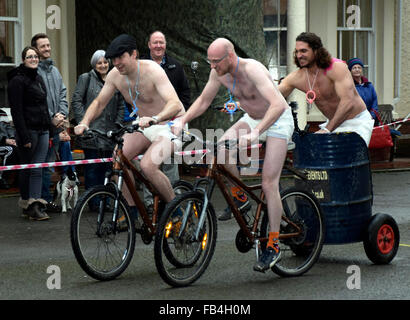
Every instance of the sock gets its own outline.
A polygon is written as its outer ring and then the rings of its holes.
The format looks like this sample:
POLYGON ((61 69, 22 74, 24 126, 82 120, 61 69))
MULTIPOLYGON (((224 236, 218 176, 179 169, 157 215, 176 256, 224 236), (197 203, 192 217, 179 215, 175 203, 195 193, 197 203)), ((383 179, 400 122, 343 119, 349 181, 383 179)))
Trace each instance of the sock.
POLYGON ((278 250, 277 246, 278 248, 279 238, 279 232, 269 232, 269 240, 267 246, 268 247, 275 249, 277 252, 278 250))

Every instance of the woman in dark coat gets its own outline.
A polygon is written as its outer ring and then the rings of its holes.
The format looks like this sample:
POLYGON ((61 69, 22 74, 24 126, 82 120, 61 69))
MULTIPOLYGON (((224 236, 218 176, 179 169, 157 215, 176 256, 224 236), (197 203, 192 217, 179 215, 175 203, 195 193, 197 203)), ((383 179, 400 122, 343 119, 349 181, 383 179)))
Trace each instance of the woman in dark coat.
MULTIPOLYGON (((16 140, 19 152, 20 162, 24 164, 41 163, 45 162, 48 148, 49 138, 49 131, 51 127, 51 119, 48 112, 46 87, 42 79, 37 72, 39 61, 39 55, 37 49, 32 47, 26 47, 22 53, 22 64, 8 73, 8 94, 11 110, 12 117, 16 131, 16 140)), ((42 174, 42 168, 20 171, 20 182, 19 180, 21 198, 18 203, 23 210, 23 215, 28 217, 32 220, 46 220, 50 218, 44 211, 46 201, 41 198, 42 174)))

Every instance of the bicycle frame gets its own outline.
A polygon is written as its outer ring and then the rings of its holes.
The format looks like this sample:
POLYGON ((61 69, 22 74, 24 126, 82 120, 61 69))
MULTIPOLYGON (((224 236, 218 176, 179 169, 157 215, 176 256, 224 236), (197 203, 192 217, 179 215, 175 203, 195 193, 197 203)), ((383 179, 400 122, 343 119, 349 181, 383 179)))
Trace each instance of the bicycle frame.
MULTIPOLYGON (((206 177, 197 180, 193 189, 198 189, 200 185, 204 183, 207 184, 206 196, 209 200, 211 197, 216 183, 221 191, 224 198, 231 210, 240 228, 251 243, 260 242, 267 242, 268 238, 258 238, 258 227, 263 207, 267 211, 265 199, 265 195, 262 189, 262 184, 248 185, 230 173, 224 165, 216 163, 218 158, 214 157, 212 162, 208 167, 206 177), (247 223, 237 206, 235 204, 232 197, 223 180, 223 177, 227 178, 231 182, 245 192, 256 202, 257 206, 253 223, 252 228, 248 228, 247 223), (260 196, 259 196, 254 192, 261 189, 260 196)), ((284 215, 282 219, 287 223, 293 226, 297 232, 279 236, 280 240, 297 236, 301 229, 284 215)), ((306 180, 306 176, 304 174, 285 164, 284 168, 288 170, 301 179, 306 180)), ((204 213, 207 210, 203 210, 204 213)))
MULTIPOLYGON (((132 198, 134 201, 141 217, 148 229, 150 234, 154 236, 158 218, 160 195, 152 185, 141 173, 134 165, 132 162, 125 157, 122 151, 122 146, 120 146, 114 151, 113 164, 113 171, 111 176, 118 176, 116 187, 118 194, 118 199, 121 192, 123 182, 127 186, 132 198), (154 203, 154 208, 151 220, 143 202, 138 194, 133 182, 133 177, 131 177, 128 171, 123 169, 129 169, 136 177, 140 181, 144 184, 153 195, 154 203)), ((114 217, 116 220, 118 211, 116 209, 114 217)))

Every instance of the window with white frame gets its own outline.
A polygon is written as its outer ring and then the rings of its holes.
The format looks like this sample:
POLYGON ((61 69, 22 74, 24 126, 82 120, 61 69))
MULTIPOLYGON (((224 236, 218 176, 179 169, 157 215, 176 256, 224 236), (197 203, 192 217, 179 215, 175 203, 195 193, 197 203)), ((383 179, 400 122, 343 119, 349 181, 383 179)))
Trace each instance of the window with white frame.
POLYGON ((7 94, 7 72, 16 66, 18 60, 18 55, 21 50, 20 40, 21 38, 21 0, 0 0, 0 107, 8 107, 7 94))
POLYGON ((17 43, 19 36, 20 27, 19 4, 20 1, 16 0, 0 0, 0 64, 14 64, 16 60, 17 52, 17 43))
POLYGON ((363 73, 366 78, 373 79, 374 77, 374 23, 373 18, 374 0, 338 0, 338 25, 337 29, 338 43, 338 57, 346 61, 355 57, 359 58, 363 61, 364 67, 363 73))
POLYGON ((286 76, 287 70, 287 0, 263 0, 264 26, 264 32, 267 52, 266 54, 269 70, 274 80, 278 80, 281 78, 286 76))

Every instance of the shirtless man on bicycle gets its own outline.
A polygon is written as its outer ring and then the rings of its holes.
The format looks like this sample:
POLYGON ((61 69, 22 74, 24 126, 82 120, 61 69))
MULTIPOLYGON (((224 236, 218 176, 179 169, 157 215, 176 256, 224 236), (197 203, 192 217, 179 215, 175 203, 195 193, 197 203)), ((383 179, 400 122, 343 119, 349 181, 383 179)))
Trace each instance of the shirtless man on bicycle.
POLYGON ((315 133, 324 134, 334 132, 357 132, 369 146, 370 140, 373 128, 374 122, 363 101, 357 92, 350 72, 346 64, 341 60, 333 58, 323 46, 320 38, 313 33, 305 33, 300 34, 296 39, 296 45, 294 53, 295 64, 300 68, 283 79, 278 87, 284 97, 288 97, 295 88, 300 90, 306 93, 307 101, 312 104, 314 101, 318 108, 328 120, 320 126, 320 130, 315 133))
MULTIPOLYGON (((209 79, 202 93, 193 104, 185 115, 181 117, 174 127, 174 133, 179 134, 181 128, 190 121, 204 113, 212 102, 221 86, 227 87, 246 113, 244 117, 240 120, 224 134, 221 140, 239 139, 239 147, 245 147, 259 139, 266 140, 266 154, 265 158, 270 160, 264 162, 262 177, 262 187, 266 197, 270 224, 269 241, 267 247, 254 267, 254 270, 262 272, 270 268, 279 260, 281 255, 278 243, 280 223, 282 212, 282 207, 279 189, 279 181, 282 169, 287 152, 287 146, 294 130, 294 124, 290 108, 285 100, 276 87, 267 69, 257 60, 238 58, 233 45, 228 39, 219 38, 208 47, 208 62, 211 67, 209 79)), ((243 208, 249 200, 245 194, 238 195, 236 190, 232 190, 234 200, 239 209, 243 208)), ((239 178, 239 171, 233 161, 225 165, 231 173, 239 178)))
MULTIPOLYGON (((124 135, 124 145, 123 152, 127 159, 132 159, 139 155, 145 154, 140 164, 143 172, 146 177, 158 191, 166 202, 173 200, 175 195, 169 180, 160 170, 160 165, 171 156, 174 149, 174 143, 178 142, 167 123, 170 120, 183 115, 185 110, 165 72, 158 64, 150 60, 139 60, 135 39, 129 35, 123 34, 114 39, 106 51, 106 58, 112 59, 114 67, 107 77, 101 92, 88 108, 86 113, 80 123, 75 128, 75 134, 80 135, 87 129, 90 123, 99 116, 117 90, 122 94, 124 98, 134 109, 139 116, 139 125, 144 133, 136 132, 124 135)), ((132 215, 137 216, 136 206, 127 187, 124 184, 123 193, 125 198, 130 206, 132 215)))

